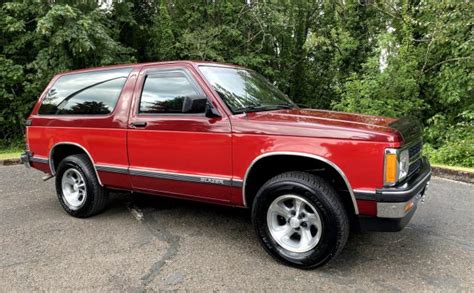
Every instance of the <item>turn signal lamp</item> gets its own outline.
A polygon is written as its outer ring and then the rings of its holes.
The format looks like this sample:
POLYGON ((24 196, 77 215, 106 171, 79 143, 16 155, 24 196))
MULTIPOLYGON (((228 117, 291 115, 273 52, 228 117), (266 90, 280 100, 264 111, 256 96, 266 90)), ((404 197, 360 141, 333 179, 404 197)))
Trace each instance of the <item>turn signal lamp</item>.
POLYGON ((385 158, 385 184, 388 185, 393 185, 397 182, 398 160, 396 152, 390 153, 392 152, 387 152, 385 158))
POLYGON ((409 212, 414 206, 414 202, 412 201, 411 201, 406 204, 404 209, 405 213, 409 212))

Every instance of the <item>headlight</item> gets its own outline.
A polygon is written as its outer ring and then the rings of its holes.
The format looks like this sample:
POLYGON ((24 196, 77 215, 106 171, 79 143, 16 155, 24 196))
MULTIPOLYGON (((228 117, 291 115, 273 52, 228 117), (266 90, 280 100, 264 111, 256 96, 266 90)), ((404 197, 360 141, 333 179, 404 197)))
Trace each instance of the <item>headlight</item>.
POLYGON ((385 153, 384 182, 385 186, 392 186, 394 185, 403 179, 408 175, 409 165, 409 153, 407 149, 402 151, 398 149, 386 149, 385 153))
POLYGON ((405 178, 408 174, 409 168, 409 151, 407 150, 403 150, 405 151, 400 152, 399 159, 399 175, 398 180, 400 181, 405 178))

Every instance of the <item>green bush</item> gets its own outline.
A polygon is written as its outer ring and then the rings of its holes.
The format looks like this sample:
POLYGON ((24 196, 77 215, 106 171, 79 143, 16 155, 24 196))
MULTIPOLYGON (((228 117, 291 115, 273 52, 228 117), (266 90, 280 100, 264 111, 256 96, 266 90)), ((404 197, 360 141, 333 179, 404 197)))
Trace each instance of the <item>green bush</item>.
POLYGON ((462 114, 464 122, 460 122, 455 125, 449 125, 446 120, 440 115, 433 117, 430 121, 430 127, 426 129, 425 137, 428 142, 425 146, 424 152, 430 159, 432 163, 444 164, 448 165, 470 167, 474 167, 474 117, 466 112, 462 114))

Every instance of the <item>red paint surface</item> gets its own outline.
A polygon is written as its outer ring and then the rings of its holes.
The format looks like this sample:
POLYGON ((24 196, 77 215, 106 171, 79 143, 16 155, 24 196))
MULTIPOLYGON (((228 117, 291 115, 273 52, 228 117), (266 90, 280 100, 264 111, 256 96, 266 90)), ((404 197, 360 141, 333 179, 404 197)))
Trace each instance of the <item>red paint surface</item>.
POLYGON ((357 204, 359 209, 359 214, 363 215, 372 216, 376 216, 377 214, 377 208, 376 203, 375 201, 367 200, 359 200, 361 199, 357 200, 357 204))
MULTIPOLYGON (((395 119, 336 112, 304 109, 296 110, 283 110, 233 115, 203 78, 198 69, 199 63, 185 61, 116 66, 133 68, 113 113, 107 116, 46 116, 37 114, 41 99, 60 75, 56 76, 47 87, 31 113, 32 126, 28 127, 28 145, 35 156, 49 157, 52 148, 56 143, 71 142, 81 145, 89 152, 94 163, 123 167, 152 169, 167 172, 231 178, 242 180, 252 161, 260 155, 272 152, 296 152, 320 156, 330 161, 343 171, 353 189, 373 189, 382 187, 383 155, 385 147, 398 147, 402 141, 398 132, 387 125, 395 119), (190 73, 222 116, 221 118, 208 118, 202 115, 137 115, 138 101, 144 78, 143 71, 158 68, 181 68, 190 73), (148 126, 138 129, 131 128, 129 124, 136 121, 146 121, 148 126)), ((99 172, 100 179, 106 187, 123 188, 220 203, 243 205, 241 188, 168 180, 103 172, 99 172)), ((374 215, 376 207, 374 202, 359 200, 358 205, 361 214, 374 215)), ((48 172, 47 164, 33 164, 35 168, 48 172)))

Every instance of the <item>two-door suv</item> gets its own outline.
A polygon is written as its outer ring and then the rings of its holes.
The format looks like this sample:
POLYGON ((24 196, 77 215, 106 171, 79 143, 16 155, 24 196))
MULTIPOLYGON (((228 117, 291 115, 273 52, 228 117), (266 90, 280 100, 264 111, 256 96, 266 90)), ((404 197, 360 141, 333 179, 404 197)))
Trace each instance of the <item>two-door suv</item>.
POLYGON ((260 75, 251 70, 236 66, 203 62, 177 61, 106 67, 68 72, 55 76, 41 95, 26 123, 27 150, 22 156, 23 163, 46 173, 45 179, 55 176, 58 200, 66 212, 75 217, 89 217, 102 211, 106 205, 109 189, 126 190, 250 208, 256 232, 264 248, 279 261, 301 268, 318 267, 338 255, 345 245, 351 226, 371 231, 397 231, 403 228, 413 215, 430 179, 431 167, 422 155, 421 126, 409 118, 397 119, 300 108, 260 75))

